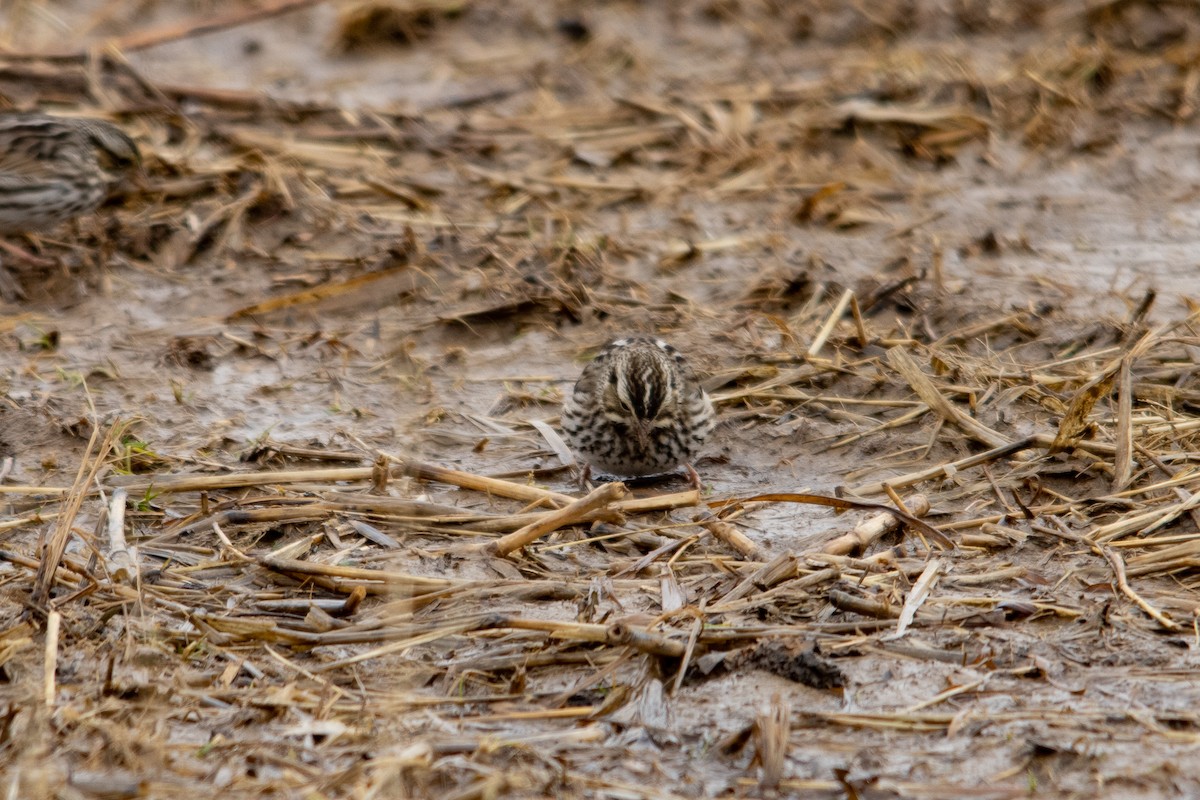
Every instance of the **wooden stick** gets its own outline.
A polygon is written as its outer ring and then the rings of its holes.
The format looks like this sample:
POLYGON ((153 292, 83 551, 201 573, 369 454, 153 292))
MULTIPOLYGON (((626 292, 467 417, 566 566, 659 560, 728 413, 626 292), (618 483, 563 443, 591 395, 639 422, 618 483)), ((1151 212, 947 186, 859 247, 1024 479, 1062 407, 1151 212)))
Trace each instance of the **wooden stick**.
MULTIPOLYGON (((873 542, 889 532, 898 528, 903 523, 900 518, 889 512, 884 512, 864 520, 850 532, 828 542, 818 552, 835 555, 847 555, 861 553, 873 542)), ((924 516, 930 509, 930 502, 924 494, 918 494, 911 497, 907 505, 912 515, 919 517, 924 516)))
MULTIPOLYGON (((615 521, 623 515, 694 506, 700 502, 700 492, 695 490, 675 494, 620 500, 611 503, 606 507, 588 513, 580 517, 578 522, 589 523, 596 521, 615 521)), ((498 516, 476 522, 459 522, 460 527, 474 531, 485 532, 511 532, 537 522, 551 512, 531 512, 502 516, 498 516)), ((441 522, 451 524, 449 520, 430 519, 430 523, 441 522)))
POLYGON ((900 616, 900 610, 884 602, 871 600, 854 595, 838 589, 830 589, 827 594, 829 602, 839 609, 878 619, 894 619, 900 616))
POLYGON ((610 503, 629 495, 624 483, 614 482, 601 485, 584 497, 571 503, 563 508, 546 514, 540 519, 522 528, 495 541, 483 545, 479 549, 490 555, 507 556, 546 535, 560 528, 579 522, 581 518, 592 512, 607 507, 610 503))
POLYGON ((815 357, 823 347, 836 324, 844 314, 854 295, 853 290, 846 288, 812 343, 806 353, 809 358, 815 357))
POLYGON ((686 491, 642 498, 634 498, 619 500, 612 504, 613 510, 623 513, 631 514, 688 507, 698 505, 701 501, 701 490, 692 489, 686 491))
POLYGON ((610 626, 592 623, 582 623, 571 621, 541 620, 537 619, 513 617, 505 617, 497 621, 493 627, 504 627, 517 629, 542 631, 548 633, 554 638, 598 643, 606 641, 610 626))
POLYGON ((109 545, 107 554, 108 572, 112 579, 123 582, 130 582, 136 579, 138 570, 136 548, 127 545, 124 528, 126 507, 128 496, 125 488, 117 488, 111 495, 108 512, 107 533, 109 545))
POLYGON ((748 560, 763 560, 763 555, 758 545, 731 524, 719 519, 706 510, 697 515, 695 519, 699 524, 720 541, 732 548, 748 560))
POLYGON ((619 621, 608 628, 606 640, 611 644, 628 646, 645 653, 678 658, 684 655, 686 648, 684 643, 660 633, 634 627, 619 621))
POLYGON ((574 502, 576 498, 536 487, 473 474, 393 457, 393 460, 402 464, 405 475, 424 480, 438 481, 463 488, 509 498, 530 501, 541 501, 548 506, 553 507, 574 502))
POLYGON ((51 610, 48 615, 46 632, 44 666, 44 702, 47 707, 53 707, 56 699, 56 672, 57 664, 60 626, 62 614, 55 610, 51 610))
POLYGON ((860 348, 865 348, 869 343, 869 338, 856 294, 851 293, 851 310, 857 333, 860 348))
POLYGON ((889 498, 898 509, 905 514, 913 515, 893 486, 889 484, 885 484, 885 491, 889 498))

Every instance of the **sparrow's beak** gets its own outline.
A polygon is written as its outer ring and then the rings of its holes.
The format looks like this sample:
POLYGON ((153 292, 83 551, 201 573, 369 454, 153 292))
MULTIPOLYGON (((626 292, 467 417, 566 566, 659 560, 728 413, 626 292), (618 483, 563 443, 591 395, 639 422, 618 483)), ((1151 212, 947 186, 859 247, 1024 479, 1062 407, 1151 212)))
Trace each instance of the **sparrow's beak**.
POLYGON ((649 445, 650 421, 639 419, 635 419, 633 428, 639 448, 644 450, 648 449, 649 445))

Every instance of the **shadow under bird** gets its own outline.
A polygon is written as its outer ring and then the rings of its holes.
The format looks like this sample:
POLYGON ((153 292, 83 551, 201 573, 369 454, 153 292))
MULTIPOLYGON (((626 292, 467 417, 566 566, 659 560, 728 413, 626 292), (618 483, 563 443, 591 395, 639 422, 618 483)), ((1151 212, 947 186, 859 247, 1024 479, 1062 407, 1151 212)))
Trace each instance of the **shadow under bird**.
MULTIPOLYGON (((101 204, 124 175, 141 164, 140 152, 134 140, 117 126, 102 120, 58 117, 37 113, 0 113, 0 235, 41 231, 92 212, 101 204)), ((35 263, 43 262, 9 243, 0 243, 0 247, 13 255, 35 263)), ((11 275, 0 269, 0 281, 7 284, 3 289, 21 294, 11 275)))
POLYGON ((567 442, 586 465, 585 476, 592 466, 617 476, 633 477, 660 474, 684 464, 694 485, 700 481, 690 463, 715 425, 715 413, 709 396, 702 390, 691 367, 681 353, 661 339, 636 337, 615 340, 605 346, 584 369, 562 409, 562 425, 567 442))

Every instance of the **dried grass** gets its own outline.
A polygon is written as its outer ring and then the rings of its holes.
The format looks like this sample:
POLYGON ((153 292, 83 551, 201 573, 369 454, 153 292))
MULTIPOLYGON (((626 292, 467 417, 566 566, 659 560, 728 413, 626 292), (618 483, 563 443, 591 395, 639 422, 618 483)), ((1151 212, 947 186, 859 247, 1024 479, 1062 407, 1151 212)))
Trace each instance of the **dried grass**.
MULTIPOLYGON (((1021 766, 997 776, 998 786, 857 776, 796 777, 798 737, 868 731, 907 736, 1024 731, 1027 724, 1194 746, 1198 716, 1141 706, 1120 721, 1097 699, 995 713, 970 704, 989 691, 1013 695, 1067 663, 1077 640, 1133 643, 1152 654, 1196 631, 1200 549, 1200 430, 1195 313, 1149 327, 1150 296, 1121 323, 1084 322, 1053 311, 987 307, 948 292, 937 256, 905 258, 856 283, 815 267, 758 274, 727 304, 671 281, 696 265, 776 246, 779 223, 845 231, 886 223, 890 239, 915 252, 930 216, 905 224, 881 211, 883 197, 918 193, 905 177, 973 151, 998 134, 1059 148, 1131 111, 1190 119, 1197 71, 1179 51, 1162 58, 1103 41, 1013 58, 1005 75, 977 76, 948 54, 937 67, 897 45, 886 63, 846 68, 845 82, 712 85, 650 97, 634 90, 593 107, 542 99, 511 109, 511 86, 486 84, 405 113, 361 112, 240 92, 154 84, 116 54, 302 8, 307 2, 275 2, 249 12, 123 37, 109 56, 7 54, 0 77, 83 107, 92 85, 146 145, 149 185, 119 212, 119 232, 45 244, 55 254, 116 252, 127 269, 172 277, 200 263, 263 267, 291 258, 272 290, 176 335, 162 361, 187 370, 237 355, 267 363, 310 346, 341 355, 352 379, 384 373, 418 394, 447 379, 408 346, 415 336, 625 324, 701 332, 714 342, 710 383, 730 442, 777 430, 794 458, 841 458, 846 468, 838 498, 803 489, 781 459, 756 493, 636 490, 611 482, 578 497, 561 470, 535 474, 527 457, 505 478, 442 466, 344 438, 350 451, 262 440, 252 450, 278 470, 240 464, 226 454, 154 455, 126 440, 140 425, 86 416, 87 444, 73 441, 75 479, 0 486, 13 515, 1 524, 4 593, 22 607, 0 617, 0 754, 13 753, 10 792, 162 796, 211 781, 232 795, 472 797, 518 795, 677 797, 666 777, 637 785, 606 765, 640 735, 670 739, 674 701, 714 680, 765 668, 795 693, 754 714, 756 767, 727 754, 728 792, 889 792, 912 797, 1025 796, 1021 766), (615 208, 669 209, 684 196, 718 205, 761 200, 787 210, 733 235, 686 231, 631 245, 586 221, 615 208), (890 710, 819 710, 836 664, 883 656, 945 677, 922 698, 890 697, 890 710), (338 319, 401 308, 354 341, 296 321, 338 319), (307 240, 268 221, 291 215, 332 220, 307 240), (636 246, 649 281, 620 269, 636 246), (847 100, 847 87, 871 85, 877 98, 847 100), (858 166, 812 157, 826 149, 858 166)), ((548 422, 522 420, 559 399, 536 378, 509 379, 498 410, 461 417, 459 450, 504 440, 562 457, 548 422)), ((709 4, 704 11, 767 43, 779 34, 757 3, 709 4)), ((849 27, 868 37, 895 38, 905 22, 851 9, 849 27)), ((419 3, 400 11, 435 15, 440 36, 478 3, 419 3)), ((1110 30, 1129 3, 1077 8, 1082 31, 1110 30)), ((383 4, 351 9, 334 38, 349 49, 383 4)), ((384 35, 421 45, 426 22, 402 15, 384 35)), ((580 64, 621 63, 603 39, 580 46, 580 64)), ((429 431, 448 413, 425 401, 429 431)))

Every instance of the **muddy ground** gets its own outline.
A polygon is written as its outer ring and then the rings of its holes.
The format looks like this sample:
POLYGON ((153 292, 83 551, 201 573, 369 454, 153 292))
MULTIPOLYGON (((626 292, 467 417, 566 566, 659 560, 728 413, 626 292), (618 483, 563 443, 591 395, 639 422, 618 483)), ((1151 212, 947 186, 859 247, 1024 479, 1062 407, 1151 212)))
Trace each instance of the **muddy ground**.
MULTIPOLYGON (((96 216, 27 242, 55 267, 14 266, 29 298, 4 307, 0 457, 13 459, 0 487, 0 780, 7 797, 447 797, 1200 797, 1196 485, 1197 256, 1200 227, 1200 13, 1188 3, 787 2, 569 2, 287 3, 255 22, 240 2, 26 2, 4 5, 0 94, 9 106, 111 116, 143 145, 145 168, 96 216), (704 502, 751 542, 747 550, 688 508, 616 514, 554 532, 508 557, 478 550, 539 503, 422 478, 414 460, 547 493, 584 494, 543 429, 587 357, 611 336, 653 331, 689 353, 718 404, 722 421, 699 463, 704 502), (828 544, 877 514, 777 499, 726 505, 751 495, 815 493, 889 504, 883 479, 909 507, 926 495, 940 538, 911 524, 846 555, 828 544), (125 532, 138 552, 137 580, 123 582, 106 530, 113 490, 127 489, 125 532), (386 481, 370 472, 381 452, 405 461, 386 481), (615 622, 648 635, 650 643, 613 639, 615 622), (247 476, 224 486, 187 481, 231 472, 247 476)), ((639 499, 686 492, 682 478, 630 487, 639 499)))

